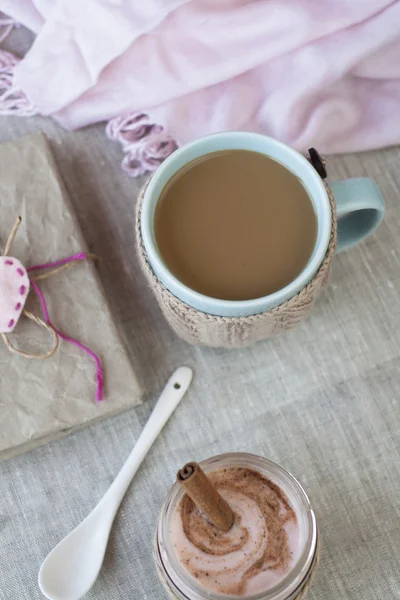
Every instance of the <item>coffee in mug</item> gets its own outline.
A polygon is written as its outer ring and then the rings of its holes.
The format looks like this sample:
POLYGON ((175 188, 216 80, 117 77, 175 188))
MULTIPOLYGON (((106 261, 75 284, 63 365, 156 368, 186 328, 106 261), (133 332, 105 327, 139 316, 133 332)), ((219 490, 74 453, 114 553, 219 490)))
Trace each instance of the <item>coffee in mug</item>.
POLYGON ((243 301, 267 296, 285 287, 301 273, 309 261, 315 247, 317 235, 317 218, 311 198, 299 178, 279 162, 259 152, 237 149, 228 149, 204 155, 188 163, 169 180, 162 191, 155 211, 154 224, 155 239, 161 256, 169 270, 186 286, 204 295, 224 300, 243 301))
POLYGON ((191 343, 229 347, 246 344, 294 327, 305 317, 326 278, 333 255, 355 245, 374 231, 383 218, 384 204, 377 184, 366 177, 326 184, 314 166, 305 157, 279 141, 260 135, 243 131, 212 134, 181 147, 163 163, 145 186, 138 205, 138 242, 141 262, 166 316, 177 333, 191 343), (230 321, 216 320, 214 316, 234 319, 230 321))

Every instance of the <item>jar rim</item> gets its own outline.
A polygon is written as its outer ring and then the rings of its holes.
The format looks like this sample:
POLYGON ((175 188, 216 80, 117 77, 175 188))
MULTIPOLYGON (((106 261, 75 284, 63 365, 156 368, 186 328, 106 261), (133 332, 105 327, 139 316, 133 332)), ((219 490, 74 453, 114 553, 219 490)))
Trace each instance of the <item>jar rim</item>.
MULTIPOLYGON (((209 458, 199 463, 205 472, 213 471, 224 466, 245 466, 259 471, 283 488, 292 504, 294 496, 299 509, 302 511, 306 533, 303 549, 297 561, 281 581, 267 590, 243 596, 244 600, 289 600, 296 597, 308 578, 314 564, 317 545, 317 527, 315 515, 308 497, 304 489, 294 476, 285 469, 276 463, 258 455, 247 453, 236 452, 217 455, 209 458)), ((180 485, 176 482, 170 490, 160 512, 156 533, 157 555, 159 566, 164 573, 169 585, 173 587, 173 591, 183 599, 192 600, 237 600, 238 596, 224 594, 208 589, 196 582, 180 563, 170 543, 168 532, 169 521, 184 493, 180 485)))

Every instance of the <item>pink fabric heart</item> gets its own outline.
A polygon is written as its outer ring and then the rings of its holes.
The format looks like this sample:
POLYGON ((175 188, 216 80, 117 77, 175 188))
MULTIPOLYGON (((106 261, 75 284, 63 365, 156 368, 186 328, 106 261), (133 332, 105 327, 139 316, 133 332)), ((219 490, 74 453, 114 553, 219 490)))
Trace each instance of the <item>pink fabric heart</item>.
POLYGON ((0 333, 11 333, 15 328, 22 313, 30 288, 30 282, 25 268, 18 259, 6 256, 0 256, 0 333))

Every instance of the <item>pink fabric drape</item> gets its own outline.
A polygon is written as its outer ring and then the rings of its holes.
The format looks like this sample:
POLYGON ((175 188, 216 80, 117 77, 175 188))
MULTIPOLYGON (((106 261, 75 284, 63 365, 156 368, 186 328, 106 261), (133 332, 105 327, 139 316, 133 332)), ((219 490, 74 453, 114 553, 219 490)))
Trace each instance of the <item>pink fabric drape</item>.
POLYGON ((15 69, 14 86, 23 92, 41 114, 54 116, 65 128, 74 129, 99 121, 109 121, 108 134, 122 143, 125 154, 124 167, 134 175, 154 169, 176 146, 208 133, 230 129, 250 130, 273 136, 302 151, 313 145, 324 153, 355 151, 400 143, 400 2, 384 0, 191 0, 121 0, 117 3, 104 0, 0 0, 0 9, 37 33, 33 46, 15 69))

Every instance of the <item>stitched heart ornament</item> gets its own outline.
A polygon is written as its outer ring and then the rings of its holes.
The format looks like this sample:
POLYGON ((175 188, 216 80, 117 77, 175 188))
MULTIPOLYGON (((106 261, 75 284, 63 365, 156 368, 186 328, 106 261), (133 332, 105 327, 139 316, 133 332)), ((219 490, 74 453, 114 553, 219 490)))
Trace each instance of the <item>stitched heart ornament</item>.
POLYGON ((48 278, 63 270, 88 259, 94 259, 94 256, 83 253, 79 253, 64 259, 30 267, 27 270, 19 260, 9 255, 14 240, 21 222, 21 217, 18 217, 10 233, 4 249, 4 255, 0 256, 0 336, 8 350, 12 353, 25 358, 43 360, 51 358, 57 350, 60 338, 76 346, 88 354, 96 362, 96 398, 99 402, 103 397, 104 378, 102 365, 99 357, 82 343, 64 334, 53 325, 50 319, 45 298, 37 284, 37 280, 48 278), (26 352, 14 346, 7 334, 13 332, 20 318, 21 314, 47 330, 53 338, 53 347, 45 353, 38 353, 26 352), (24 309, 31 285, 41 302, 44 320, 24 309), (29 280, 28 272, 40 270, 45 272, 29 280))
POLYGON ((30 282, 25 268, 18 259, 7 256, 0 256, 0 333, 11 333, 15 328, 22 313, 30 288, 30 282))

